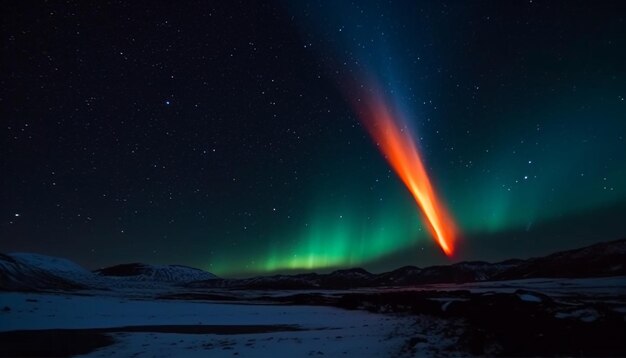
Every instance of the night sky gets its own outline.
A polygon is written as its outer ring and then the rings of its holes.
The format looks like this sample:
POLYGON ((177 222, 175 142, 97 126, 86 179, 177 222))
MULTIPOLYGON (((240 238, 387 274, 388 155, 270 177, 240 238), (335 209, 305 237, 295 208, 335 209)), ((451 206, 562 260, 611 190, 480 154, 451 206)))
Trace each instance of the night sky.
POLYGON ((126 262, 175 263, 198 267, 226 277, 312 270, 320 272, 358 266, 376 272, 410 264, 420 266, 468 260, 500 260, 526 257, 626 237, 626 2, 620 1, 523 1, 261 2, 251 1, 5 2, 1 15, 0 110, 2 125, 0 168, 0 252, 26 251, 65 257, 91 268, 126 262), (458 234, 454 256, 448 258, 436 244, 419 208, 363 124, 357 106, 376 90, 405 121, 403 129, 418 147, 435 190, 457 224, 458 234))

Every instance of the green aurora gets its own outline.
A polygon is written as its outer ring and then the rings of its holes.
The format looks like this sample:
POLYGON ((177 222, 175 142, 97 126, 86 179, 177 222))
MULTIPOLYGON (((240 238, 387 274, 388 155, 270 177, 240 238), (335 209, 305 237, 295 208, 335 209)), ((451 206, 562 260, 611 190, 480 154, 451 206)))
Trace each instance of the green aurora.
MULTIPOLYGON (((521 118, 519 127, 505 129, 525 139, 521 142, 506 141, 483 148, 472 146, 481 159, 466 165, 453 165, 445 178, 436 170, 432 171, 441 192, 461 230, 461 239, 492 235, 513 230, 530 230, 541 222, 600 208, 626 200, 626 189, 621 183, 626 182, 626 167, 615 164, 626 161, 623 136, 613 132, 621 114, 619 106, 607 107, 600 113, 591 103, 587 111, 556 110, 536 117, 531 121, 521 118), (567 127, 567 136, 562 135, 562 123, 554 118, 603 117, 597 122, 577 120, 567 127)), ((210 268, 215 273, 226 276, 243 276, 257 273, 317 271, 328 271, 336 268, 361 266, 401 251, 429 248, 429 252, 444 260, 444 255, 437 252, 417 206, 402 184, 388 168, 373 144, 369 143, 371 153, 366 154, 379 157, 373 162, 383 178, 372 176, 369 168, 352 181, 350 173, 360 173, 358 168, 340 162, 326 183, 318 183, 317 188, 304 190, 317 193, 310 200, 309 209, 302 219, 276 230, 251 252, 230 251, 218 254, 229 259, 216 261, 210 268)), ((590 225, 594 223, 579 223, 574 225, 590 225)))
POLYGON ((469 260, 497 261, 538 255, 626 237, 626 26, 623 2, 617 1, 344 1, 304 1, 213 4, 186 2, 146 9, 139 4, 103 4, 101 10, 59 2, 7 7, 5 52, 8 56, 3 80, 4 128, 0 203, 0 252, 34 252, 68 258, 90 269, 131 262, 186 265, 201 268, 226 278, 359 267, 378 273, 406 265, 427 266, 469 260), (457 224, 459 235, 453 258, 448 258, 433 240, 416 203, 360 123, 351 105, 376 82, 377 90, 403 118, 420 151, 435 190, 457 224))
MULTIPOLYGON (((516 50, 526 55, 500 61, 497 67, 486 70, 500 74, 479 82, 473 75, 474 69, 462 60, 462 48, 448 47, 446 43, 456 41, 457 32, 439 24, 435 25, 422 12, 418 18, 425 22, 402 22, 401 31, 387 19, 403 19, 405 8, 390 7, 385 17, 375 18, 362 15, 351 5, 324 5, 316 9, 315 15, 324 19, 324 28, 312 22, 315 16, 303 20, 329 43, 327 52, 339 57, 333 63, 351 63, 359 71, 382 76, 388 94, 413 123, 414 134, 436 189, 459 227, 461 251, 452 260, 493 258, 486 254, 496 246, 491 240, 504 240, 499 258, 544 253, 548 247, 567 247, 598 238, 593 235, 583 239, 576 234, 591 230, 604 239, 614 239, 626 233, 626 223, 615 210, 605 216, 608 223, 575 220, 564 225, 557 233, 544 229, 549 223, 624 204, 626 200, 626 113, 624 87, 617 79, 625 74, 624 51, 594 43, 595 52, 589 51, 572 26, 565 37, 559 32, 538 40, 513 24, 509 30, 520 35, 516 50), (438 62, 406 61, 422 51, 422 41, 434 41, 438 62), (477 84, 471 97, 459 97, 459 85, 465 81, 477 84), (560 58, 547 55, 555 43, 564 48, 560 58), (432 76, 432 68, 451 68, 449 75, 432 76), (435 98, 434 104, 417 98, 428 98, 428 94, 435 98)), ((408 264, 419 265, 450 262, 436 248, 416 204, 384 160, 352 112, 348 109, 338 114, 334 126, 342 128, 341 135, 326 136, 323 149, 319 149, 312 171, 326 173, 310 178, 297 194, 301 214, 257 234, 253 250, 223 252, 213 257, 229 257, 224 261, 215 260, 209 269, 226 276, 273 272, 318 270, 327 271, 336 268, 361 266, 381 270, 408 264)), ((456 21, 462 23, 473 16, 459 11, 456 21)), ((496 38, 486 27, 484 38, 496 38)), ((479 60, 474 60, 476 69, 483 65, 479 60)), ((606 33, 614 30, 608 23, 606 33)))

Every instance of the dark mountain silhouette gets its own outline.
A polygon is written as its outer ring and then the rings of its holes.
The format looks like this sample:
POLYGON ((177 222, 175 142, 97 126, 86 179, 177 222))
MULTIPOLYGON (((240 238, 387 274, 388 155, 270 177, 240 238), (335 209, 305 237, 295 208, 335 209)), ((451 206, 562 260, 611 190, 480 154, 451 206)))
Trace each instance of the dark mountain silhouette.
POLYGON ((308 273, 289 275, 260 276, 244 279, 221 279, 210 273, 194 268, 178 265, 153 265, 138 263, 122 264, 89 272, 69 260, 34 254, 0 254, 0 290, 22 290, 99 288, 136 287, 141 282, 152 284, 164 283, 182 285, 192 288, 276 289, 347 289, 363 287, 397 287, 444 283, 459 283, 536 278, 578 278, 626 275, 626 238, 620 240, 595 244, 587 247, 555 253, 544 257, 521 260, 509 260, 497 263, 476 261, 420 268, 412 266, 405 266, 389 272, 374 274, 360 268, 340 270, 326 274, 308 273))
POLYGON ((502 280, 530 278, 553 277, 569 278, 584 277, 593 277, 626 275, 626 239, 596 244, 582 248, 559 252, 540 258, 533 258, 525 261, 493 276, 492 279, 502 280))
POLYGON ((359 268, 335 271, 328 274, 304 274, 263 276, 245 279, 216 280, 193 282, 187 286, 198 288, 203 287, 212 287, 248 289, 344 289, 364 287, 407 286, 426 284, 451 283, 461 283, 532 278, 577 278, 626 275, 626 238, 615 241, 600 243, 579 249, 560 252, 543 257, 524 260, 512 259, 496 263, 476 261, 420 268, 413 266, 405 266, 392 271, 379 274, 373 274, 359 268))

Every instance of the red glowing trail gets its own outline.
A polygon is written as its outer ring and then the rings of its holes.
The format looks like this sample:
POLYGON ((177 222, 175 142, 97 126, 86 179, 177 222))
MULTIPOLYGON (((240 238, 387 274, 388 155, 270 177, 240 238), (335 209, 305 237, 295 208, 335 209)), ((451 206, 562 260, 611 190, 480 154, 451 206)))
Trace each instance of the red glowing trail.
POLYGON ((381 96, 368 96, 364 101, 358 102, 356 106, 362 121, 377 144, 391 166, 409 190, 427 219, 431 232, 439 245, 446 255, 451 256, 454 251, 454 245, 456 234, 456 227, 451 217, 436 195, 416 146, 410 135, 401 124, 399 116, 393 117, 389 107, 381 96))

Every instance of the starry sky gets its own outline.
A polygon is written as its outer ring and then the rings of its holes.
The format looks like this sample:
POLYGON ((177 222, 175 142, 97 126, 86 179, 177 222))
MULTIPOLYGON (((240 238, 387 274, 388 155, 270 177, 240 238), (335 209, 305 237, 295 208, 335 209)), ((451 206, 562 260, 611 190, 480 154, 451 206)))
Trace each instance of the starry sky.
POLYGON ((226 277, 313 270, 319 272, 358 266, 377 272, 409 264, 421 266, 471 260, 522 258, 626 236, 626 5, 621 1, 525 1, 297 1, 206 1, 8 2, 1 13, 0 111, 2 122, 0 169, 0 252, 26 251, 65 257, 91 268, 126 262, 175 263, 198 267, 226 277), (456 251, 450 259, 438 248, 417 205, 364 126, 353 104, 375 87, 406 120, 404 128, 419 149, 431 181, 458 228, 456 251))

